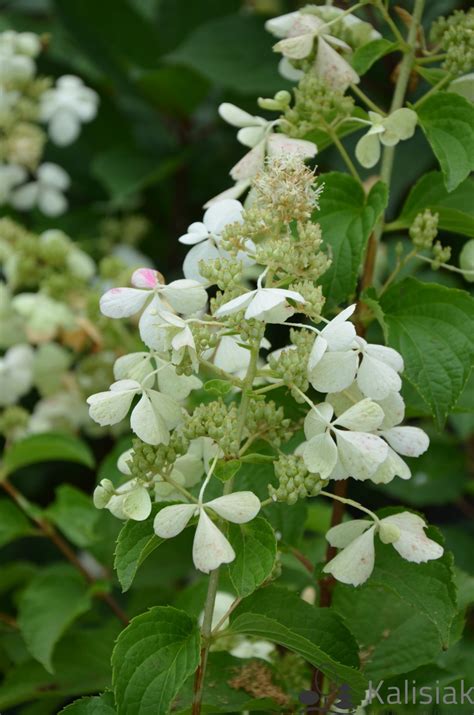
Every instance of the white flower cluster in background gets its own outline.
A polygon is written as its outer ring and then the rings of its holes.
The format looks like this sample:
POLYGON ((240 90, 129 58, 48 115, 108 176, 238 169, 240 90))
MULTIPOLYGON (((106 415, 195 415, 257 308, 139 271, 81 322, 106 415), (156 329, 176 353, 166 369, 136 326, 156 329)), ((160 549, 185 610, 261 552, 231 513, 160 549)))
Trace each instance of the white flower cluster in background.
POLYGON ((37 208, 47 216, 58 216, 66 211, 67 205, 65 194, 70 184, 70 178, 61 166, 43 159, 45 146, 48 138, 56 145, 63 147, 72 143, 78 138, 82 124, 92 121, 97 113, 99 98, 95 91, 85 86, 80 78, 68 75, 59 78, 53 87, 51 79, 38 75, 36 60, 43 48, 41 38, 34 33, 9 31, 0 34, 0 205, 8 204, 18 211, 27 211, 37 208), (41 126, 46 125, 47 134, 41 126))

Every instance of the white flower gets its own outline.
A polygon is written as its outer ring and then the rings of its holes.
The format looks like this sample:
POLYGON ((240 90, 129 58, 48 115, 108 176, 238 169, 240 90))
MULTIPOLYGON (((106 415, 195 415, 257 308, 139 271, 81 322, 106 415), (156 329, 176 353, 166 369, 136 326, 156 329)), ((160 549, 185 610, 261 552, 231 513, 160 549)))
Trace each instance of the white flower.
POLYGON ((33 378, 33 371, 34 353, 29 345, 18 345, 9 349, 2 358, 0 356, 0 405, 2 406, 14 404, 31 389, 33 378))
POLYGON ((89 422, 88 411, 82 395, 77 392, 60 392, 49 397, 40 400, 36 404, 27 427, 27 433, 32 434, 36 434, 51 431, 72 432, 76 432, 89 422))
POLYGON ((320 392, 339 392, 349 387, 355 380, 363 395, 378 400, 387 397, 390 393, 401 389, 401 380, 399 374, 404 368, 402 356, 392 348, 368 343, 362 338, 356 335, 354 325, 346 321, 354 310, 354 306, 350 306, 333 319, 318 335, 313 346, 308 363, 308 378, 313 387, 320 392))
POLYGON ((12 192, 11 199, 12 206, 18 210, 24 211, 32 209, 36 206, 46 215, 55 217, 65 212, 68 204, 63 192, 69 188, 70 183, 70 179, 67 173, 58 165, 50 162, 45 162, 38 167, 36 174, 36 180, 28 183, 16 189, 12 192))
POLYGON ((24 320, 26 333, 30 342, 39 343, 52 340, 60 329, 71 329, 75 324, 74 316, 68 307, 64 304, 40 293, 22 293, 15 296, 12 300, 12 306, 17 314, 19 314, 24 320))
POLYGON ((190 314, 200 310, 204 307, 207 301, 207 293, 201 284, 194 280, 182 279, 166 284, 162 281, 159 273, 151 268, 140 268, 133 273, 131 281, 133 288, 119 287, 108 290, 100 299, 100 308, 102 313, 108 317, 115 318, 129 317, 137 313, 147 306, 140 317, 139 326, 141 338, 149 347, 162 351, 162 347, 155 347, 156 340, 153 331, 159 322, 166 322, 166 318, 161 319, 164 314, 169 317, 171 309, 183 314, 190 314))
POLYGON ((320 474, 322 479, 342 479, 350 476, 360 480, 370 479, 377 469, 387 458, 388 446, 380 436, 371 433, 382 424, 384 416, 382 408, 370 399, 364 399, 351 407, 334 420, 334 408, 328 403, 323 403, 311 409, 305 418, 304 429, 307 442, 300 446, 299 450, 309 471, 320 474))
POLYGON ((282 39, 274 45, 274 51, 282 53, 286 62, 281 63, 280 70, 286 78, 299 80, 300 76, 297 69, 292 66, 291 61, 303 60, 312 54, 316 39, 317 47, 314 68, 315 73, 330 86, 336 89, 346 90, 349 85, 358 83, 360 78, 351 66, 334 48, 350 51, 349 45, 330 34, 329 29, 331 23, 327 23, 314 14, 296 11, 267 21, 266 29, 274 35, 282 39))
POLYGON ((89 412, 91 418, 101 426, 113 425, 124 419, 128 412, 135 396, 141 395, 140 400, 132 411, 130 423, 133 431, 141 439, 148 444, 169 444, 170 431, 178 425, 182 418, 182 409, 176 401, 169 396, 148 387, 135 380, 125 379, 116 382, 111 385, 109 391, 93 394, 86 400, 90 407, 89 412))
POLYGON ((388 146, 395 146, 399 141, 408 139, 412 137, 415 131, 417 122, 417 115, 415 111, 407 108, 402 108, 385 117, 373 111, 367 112, 371 121, 359 120, 359 122, 370 126, 369 130, 358 142, 356 146, 355 153, 358 160, 361 165, 367 168, 373 167, 379 161, 381 153, 381 144, 388 146))
POLYGON ((114 365, 114 376, 116 380, 132 379, 142 383, 146 380, 148 388, 154 388, 156 383, 158 391, 169 396, 178 401, 185 400, 192 390, 199 389, 202 385, 202 381, 197 377, 193 375, 188 376, 183 374, 178 375, 174 366, 153 353, 143 352, 138 352, 125 355, 117 359, 114 365))
MULTIPOLYGON (((186 234, 182 235, 178 240, 183 244, 193 246, 187 254, 183 264, 183 272, 186 278, 195 280, 201 283, 207 283, 206 279, 200 274, 199 265, 201 260, 207 262, 219 258, 229 258, 228 252, 221 248, 220 243, 223 231, 230 224, 242 222, 243 205, 235 199, 223 199, 215 203, 205 211, 202 222, 195 222, 190 225, 186 234)), ((254 262, 242 250, 237 256, 248 265, 254 262)), ((254 250, 254 246, 250 241, 249 248, 254 250)))
POLYGON ((310 141, 291 138, 282 133, 275 133, 275 128, 279 125, 279 120, 268 121, 261 117, 252 115, 229 103, 224 103, 219 106, 219 113, 223 119, 231 125, 240 128, 237 137, 239 142, 251 149, 231 170, 230 175, 236 182, 234 186, 210 200, 207 205, 210 205, 219 200, 236 198, 249 188, 253 178, 264 168, 266 157, 276 158, 292 156, 306 159, 314 157, 318 151, 316 145, 310 141))
POLYGON ((78 77, 66 74, 58 79, 55 87, 45 91, 40 97, 40 120, 48 124, 49 135, 54 143, 60 146, 68 145, 75 141, 80 133, 81 123, 89 122, 96 116, 99 98, 95 91, 85 86, 82 80, 78 77))
MULTIPOLYGON (((225 335, 220 338, 216 347, 212 349, 206 350, 203 354, 203 358, 212 362, 215 366, 239 377, 245 376, 250 360, 251 353, 249 348, 239 335, 225 335)), ((261 342, 261 348, 268 349, 272 346, 267 339, 263 338, 261 342)))
POLYGON ((219 317, 231 314, 245 309, 244 316, 246 320, 255 319, 270 323, 283 323, 296 312, 296 308, 289 304, 289 300, 302 304, 306 302, 303 296, 299 292, 278 288, 262 288, 262 282, 265 271, 258 277, 257 288, 229 301, 218 308, 214 316, 219 317))
POLYGON ((205 573, 215 570, 222 564, 232 562, 235 558, 235 552, 231 545, 220 529, 215 525, 208 514, 209 510, 225 520, 240 524, 249 522, 257 515, 260 509, 260 501, 255 494, 249 491, 236 492, 217 498, 205 503, 202 502, 202 488, 198 503, 174 505, 168 506, 160 510, 155 518, 154 525, 155 533, 162 538, 171 538, 182 532, 194 515, 199 517, 193 544, 193 560, 197 569, 205 573))
POLYGON ((41 42, 39 37, 33 33, 27 32, 18 33, 14 31, 5 31, 0 34, 0 82, 8 84, 22 84, 32 79, 36 70, 36 66, 33 58, 37 56, 41 48, 41 42))
POLYGON ((136 479, 130 480, 115 489, 110 479, 103 479, 94 490, 93 498, 95 507, 99 509, 106 508, 117 518, 122 520, 131 519, 137 521, 142 521, 147 519, 151 512, 152 505, 150 496, 146 487, 136 479))
POLYGON ((427 537, 424 531, 426 524, 419 516, 409 512, 403 512, 382 519, 375 523, 369 520, 355 520, 341 524, 330 529, 326 535, 328 542, 333 546, 343 550, 324 567, 324 572, 332 574, 339 581, 357 586, 365 582, 370 576, 373 570, 375 558, 374 537, 376 532, 384 543, 390 543, 403 558, 412 562, 421 563, 440 558, 443 554, 443 547, 427 537))
POLYGON ((148 347, 161 353, 170 353, 172 363, 178 366, 187 355, 195 372, 198 368, 198 361, 194 338, 191 330, 186 320, 167 311, 154 309, 152 301, 149 309, 145 310, 140 321, 140 334, 142 339, 148 347))
MULTIPOLYGON (((386 460, 380 465, 370 478, 373 483, 388 483, 396 476, 408 480, 411 476, 411 469, 399 455, 414 457, 418 457, 426 451, 429 445, 429 439, 425 432, 417 427, 400 425, 404 418, 405 406, 402 396, 396 392, 391 392, 388 396, 380 400, 375 401, 382 409, 384 413, 383 421, 375 433, 383 438, 388 444, 388 452, 386 460)), ((363 399, 363 395, 356 383, 355 383, 341 393, 332 393, 326 398, 333 406, 337 415, 341 415, 346 410, 355 402, 363 399)))

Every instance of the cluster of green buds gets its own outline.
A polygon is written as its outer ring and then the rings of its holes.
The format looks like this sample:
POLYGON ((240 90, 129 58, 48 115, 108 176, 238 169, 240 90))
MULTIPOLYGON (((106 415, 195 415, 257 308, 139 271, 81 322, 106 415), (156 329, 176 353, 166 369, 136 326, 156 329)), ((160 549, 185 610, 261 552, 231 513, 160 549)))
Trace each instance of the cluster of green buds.
POLYGON ((292 106, 287 108, 283 116, 282 126, 287 135, 298 138, 304 138, 316 131, 321 131, 324 127, 339 123, 352 115, 355 103, 353 98, 340 89, 332 87, 312 73, 305 73, 294 90, 294 102, 292 106))
POLYGON ((431 39, 446 52, 446 57, 443 62, 443 67, 452 75, 461 75, 471 72, 474 67, 474 8, 470 8, 467 12, 458 10, 448 17, 440 17, 433 25, 431 31, 431 39))
POLYGON ((319 475, 310 473, 306 467, 302 457, 297 455, 282 455, 275 461, 274 466, 275 475, 278 481, 277 488, 270 484, 268 487, 270 497, 275 501, 285 502, 290 505, 295 504, 299 499, 303 499, 309 496, 317 496, 324 487, 327 482, 322 481, 319 475))
POLYGON ((434 213, 429 209, 425 209, 424 211, 417 214, 409 229, 409 234, 414 247, 420 250, 427 249, 431 249, 438 232, 438 225, 439 217, 438 213, 434 213))

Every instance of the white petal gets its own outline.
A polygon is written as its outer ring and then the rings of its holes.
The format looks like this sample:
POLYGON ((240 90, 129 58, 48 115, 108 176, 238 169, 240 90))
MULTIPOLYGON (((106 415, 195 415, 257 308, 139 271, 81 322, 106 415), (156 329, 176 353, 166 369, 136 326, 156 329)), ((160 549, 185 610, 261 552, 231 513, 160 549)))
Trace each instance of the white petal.
POLYGON ((45 184, 60 190, 62 191, 68 189, 70 184, 70 179, 68 174, 58 165, 50 162, 45 162, 38 167, 37 175, 41 184, 45 184))
POLYGON ((155 410, 147 394, 143 394, 140 400, 132 412, 130 422, 131 430, 142 440, 148 444, 152 445, 163 444, 168 444, 170 435, 169 430, 164 420, 157 410, 155 410))
POLYGON ((391 393, 400 391, 402 385, 400 376, 391 366, 379 360, 374 358, 365 352, 358 370, 357 377, 357 384, 363 394, 374 399, 383 399, 391 393))
POLYGON ((229 173, 233 180, 237 182, 243 182, 252 179, 264 167, 265 151, 265 141, 262 141, 258 144, 242 157, 239 162, 233 166, 229 173))
POLYGON ((376 403, 369 399, 363 399, 348 409, 333 423, 351 430, 366 432, 370 432, 377 429, 381 425, 384 415, 382 408, 376 403))
POLYGON ((131 471, 129 463, 133 457, 134 451, 132 447, 121 454, 117 461, 117 467, 120 472, 125 475, 131 476, 131 471))
POLYGON ((281 52, 286 58, 298 60, 303 59, 309 55, 312 51, 315 37, 314 32, 308 32, 308 33, 286 38, 277 42, 273 47, 274 52, 281 52))
POLYGON ((280 60, 278 66, 278 70, 281 76, 286 79, 293 82, 298 82, 304 76, 304 72, 302 70, 295 68, 291 61, 287 57, 283 56, 280 60))
POLYGON ((355 326, 347 320, 355 312, 355 303, 342 311, 324 327, 321 333, 327 342, 330 350, 345 350, 351 347, 353 340, 356 335, 355 326))
POLYGON ((389 447, 387 458, 376 470, 369 480, 376 484, 386 484, 393 480, 397 476, 405 480, 409 479, 411 476, 411 471, 408 466, 394 450, 389 447))
POLYGON ((179 237, 178 241, 185 245, 194 245, 208 238, 209 233, 204 223, 200 222, 193 222, 188 228, 188 233, 183 235, 179 237))
POLYGON ((326 340, 320 335, 318 335, 315 340, 309 357, 308 364, 308 375, 313 370, 320 361, 326 351, 328 346, 326 340))
POLYGON ((350 84, 355 84, 359 83, 360 79, 358 75, 345 59, 324 40, 319 36, 315 68, 315 73, 328 84, 331 88, 345 91, 350 84))
POLYGON ((237 140, 243 145, 252 148, 256 146, 265 136, 266 130, 266 126, 248 126, 241 128, 237 134, 237 140))
POLYGON ((255 518, 261 507, 260 501, 254 493, 249 491, 241 491, 219 497, 206 503, 205 508, 210 507, 220 516, 225 519, 234 523, 245 523, 255 518))
POLYGON ((131 284, 136 288, 140 288, 148 290, 152 290, 161 284, 158 272, 150 268, 144 267, 134 271, 131 278, 131 284))
POLYGON ((201 283, 205 283, 208 281, 199 273, 199 265, 200 261, 208 262, 221 257, 221 253, 217 247, 209 240, 205 240, 192 247, 187 254, 183 263, 183 272, 186 278, 201 283))
POLYGON ((147 390, 147 394, 152 404, 155 413, 159 414, 169 429, 174 429, 182 420, 182 409, 175 399, 169 395, 153 390, 147 390))
POLYGON ((333 408, 330 404, 325 402, 318 405, 315 408, 310 410, 306 416, 304 423, 305 438, 310 439, 315 436, 325 432, 332 419, 334 412, 333 408))
POLYGON ((373 570, 375 558, 374 539, 374 526, 353 541, 323 568, 324 573, 331 573, 338 581, 355 586, 359 586, 369 578, 373 570))
POLYGON ((253 126, 259 118, 252 115, 233 104, 225 102, 219 105, 218 110, 219 115, 229 124, 236 127, 242 127, 253 126))
POLYGON ((331 352, 326 352, 314 368, 309 372, 308 377, 313 387, 320 392, 339 392, 349 387, 355 379, 358 365, 358 356, 356 352, 352 350, 339 352, 335 351, 331 352))
POLYGON ((150 295, 148 291, 132 288, 118 288, 111 289, 101 296, 100 301, 100 308, 103 315, 112 318, 121 318, 128 317, 133 315, 142 309, 150 295))
POLYGON ((344 522, 333 527, 326 533, 326 539, 330 545, 336 548, 345 548, 350 543, 356 539, 370 527, 373 526, 373 522, 369 520, 361 520, 363 519, 344 522))
POLYGON ((97 393, 90 396, 87 400, 90 407, 89 412, 90 417, 101 426, 104 426, 116 424, 126 417, 137 390, 131 390, 129 391, 110 391, 97 393))
POLYGON ((237 199, 239 197, 249 188, 250 184, 250 180, 244 180, 240 181, 237 181, 234 186, 227 189, 215 196, 210 199, 204 204, 204 208, 208 208, 218 201, 222 200, 226 198, 233 198, 237 199))
POLYGON ((370 478, 380 464, 386 459, 388 451, 387 444, 381 439, 375 435, 363 432, 343 432, 336 429, 338 452, 342 465, 353 478, 362 480, 370 478))
POLYGON ((53 217, 59 216, 66 211, 68 204, 64 195, 54 187, 40 187, 38 197, 38 207, 45 215, 53 217))
POLYGON ((439 544, 427 537, 424 531, 426 525, 424 521, 418 516, 409 512, 403 512, 384 518, 382 522, 396 526, 400 531, 400 538, 392 544, 393 546, 402 557, 411 562, 420 563, 439 558, 443 555, 444 551, 443 547, 439 544))
POLYGON ((302 454, 304 462, 309 471, 320 475, 321 479, 325 480, 330 476, 333 471, 337 461, 337 448, 330 434, 326 432, 312 437, 305 445, 302 454))
POLYGON ((247 368, 250 360, 250 351, 239 344, 241 341, 238 336, 223 336, 220 340, 218 345, 211 359, 215 366, 226 370, 231 373, 239 372, 247 368))
POLYGON ((206 291, 198 281, 186 279, 181 279, 172 282, 161 290, 162 294, 176 312, 184 314, 188 314, 196 312, 202 309, 206 305, 208 297, 206 291))
POLYGON ((213 204, 205 213, 203 218, 203 222, 210 233, 214 235, 220 235, 226 226, 233 223, 242 221, 243 206, 240 202, 234 199, 224 199, 213 204))
POLYGON ((410 426, 402 426, 384 430, 381 434, 396 452, 405 456, 414 457, 418 457, 428 449, 429 443, 429 439, 426 433, 419 428, 410 426))
POLYGON ((171 538, 182 532, 194 514, 197 508, 195 504, 179 504, 165 507, 159 511, 154 520, 154 530, 157 535, 162 538, 171 538))
POLYGON ((366 343, 364 351, 372 357, 385 363, 398 373, 403 372, 404 368, 404 363, 403 358, 399 352, 389 347, 381 345, 366 343))
POLYGON ((129 518, 136 521, 142 521, 147 519, 151 512, 152 506, 150 496, 146 488, 142 486, 138 486, 124 497, 122 504, 123 513, 129 518))
POLYGON ((133 379, 140 383, 154 370, 150 353, 144 352, 137 352, 124 355, 120 357, 115 361, 113 371, 116 380, 128 379, 133 379))
POLYGON ((273 133, 268 137, 267 145, 268 155, 271 157, 283 157, 290 156, 299 157, 303 159, 313 158, 317 153, 317 148, 316 144, 310 141, 291 138, 282 133, 273 133))
POLYGON ((282 38, 287 37, 292 27, 299 18, 301 14, 296 11, 295 12, 287 13, 283 15, 269 19, 265 23, 265 29, 276 37, 282 38))
POLYGON ((256 292, 257 291, 250 291, 239 296, 224 304, 215 312, 215 316, 218 317, 240 311, 247 307, 252 300, 256 292))
POLYGON ((224 563, 231 563, 235 558, 235 553, 232 547, 224 535, 202 509, 200 515, 193 543, 193 560, 197 569, 204 573, 208 573, 214 570, 224 563))
POLYGON ((166 312, 163 309, 163 304, 158 295, 154 295, 151 301, 141 315, 139 322, 139 331, 142 341, 151 349, 161 353, 165 352, 170 349, 172 334, 172 326, 167 327, 167 321, 164 316, 166 312), (164 325, 166 327, 159 327, 164 325))
POLYGON ((37 201, 39 192, 39 187, 37 182, 31 182, 15 190, 12 194, 11 199, 11 203, 14 208, 21 211, 28 210, 34 207, 37 201))
POLYGON ((176 373, 176 369, 171 363, 161 368, 157 376, 159 391, 164 394, 168 395, 177 401, 184 400, 189 396, 190 392, 201 387, 202 383, 200 379, 193 375, 188 376, 183 374, 179 375, 176 373))
POLYGON ((384 412, 384 420, 381 425, 382 429, 388 429, 402 422, 405 412, 405 403, 399 392, 392 392, 385 398, 378 401, 384 412))
POLYGON ((66 146, 74 142, 79 135, 81 125, 77 115, 66 108, 63 108, 56 112, 50 121, 48 129, 52 141, 59 146, 66 146))
POLYGON ((356 145, 355 154, 358 161, 364 168, 371 168, 376 165, 380 158, 381 150, 380 141, 377 135, 367 133, 359 139, 356 145))

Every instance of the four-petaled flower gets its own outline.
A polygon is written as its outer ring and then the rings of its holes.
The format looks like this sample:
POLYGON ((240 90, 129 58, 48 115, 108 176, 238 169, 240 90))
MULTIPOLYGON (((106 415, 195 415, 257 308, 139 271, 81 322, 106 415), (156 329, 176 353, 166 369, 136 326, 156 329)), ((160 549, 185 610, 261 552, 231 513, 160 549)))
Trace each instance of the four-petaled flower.
POLYGON ((385 117, 376 112, 370 111, 368 113, 370 121, 359 119, 359 122, 370 126, 368 132, 358 141, 355 151, 356 156, 360 164, 366 168, 370 168, 376 165, 380 158, 381 152, 381 144, 388 146, 394 146, 400 141, 408 139, 412 137, 415 131, 417 122, 417 116, 416 112, 408 108, 402 108, 385 117))
POLYGON ((417 515, 409 512, 403 512, 386 517, 375 522, 368 520, 355 520, 338 525, 329 530, 326 535, 328 542, 334 547, 342 549, 323 569, 325 573, 329 573, 340 582, 357 586, 365 582, 370 576, 374 567, 375 558, 374 537, 377 532, 383 543, 391 544, 404 559, 417 563, 421 563, 440 558, 443 554, 443 546, 425 536, 426 523, 417 515))
POLYGON ((193 560, 197 569, 205 573, 209 573, 223 564, 232 562, 235 558, 235 551, 223 533, 215 524, 209 516, 208 511, 213 512, 222 519, 238 524, 246 523, 254 519, 260 509, 260 501, 254 493, 249 491, 241 491, 219 497, 203 504, 201 494, 198 503, 181 504, 168 506, 160 510, 154 520, 154 531, 160 538, 171 538, 181 533, 194 516, 199 516, 193 544, 193 560))
POLYGON ((21 211, 29 210, 37 206, 45 215, 55 217, 65 212, 68 204, 63 192, 69 188, 70 182, 69 176, 59 165, 49 162, 45 162, 38 167, 36 174, 36 180, 27 183, 20 187, 13 190, 11 194, 10 200, 14 208, 21 211))
POLYGON ((90 88, 85 86, 81 78, 71 75, 64 75, 58 79, 55 87, 45 91, 40 97, 40 120, 48 124, 49 135, 54 143, 60 146, 65 146, 75 141, 80 133, 81 123, 90 122, 96 116, 99 98, 96 92, 90 88))

